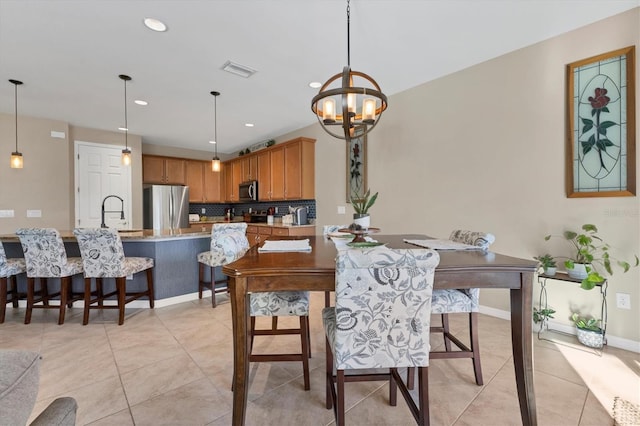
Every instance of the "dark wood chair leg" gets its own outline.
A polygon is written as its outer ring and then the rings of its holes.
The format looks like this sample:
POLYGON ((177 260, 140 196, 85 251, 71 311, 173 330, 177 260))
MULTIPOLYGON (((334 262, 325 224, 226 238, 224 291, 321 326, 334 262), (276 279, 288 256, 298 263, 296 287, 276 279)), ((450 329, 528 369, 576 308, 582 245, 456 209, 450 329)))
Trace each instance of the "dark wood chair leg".
POLYGON ((478 325, 478 312, 471 312, 469 315, 469 323, 470 335, 471 349, 473 353, 473 358, 472 358, 476 382, 479 386, 483 385, 482 371, 481 366, 479 346, 478 325))
POLYGON ((148 290, 148 295, 150 307, 152 310, 154 307, 154 302, 155 298, 154 287, 153 272, 153 268, 150 268, 146 270, 146 274, 148 290))
POLYGON ((212 306, 214 309, 217 305, 216 297, 215 284, 215 269, 214 267, 210 267, 211 281, 211 288, 212 306))
POLYGON ((300 316, 300 324, 302 356, 303 369, 304 385, 304 390, 310 390, 309 365, 309 351, 310 353, 308 330, 309 330, 308 317, 306 316, 300 316))
MULTIPOLYGON (((92 278, 85 278, 84 281, 85 285, 84 292, 84 298, 83 321, 83 325, 87 325, 89 320, 89 315, 91 300, 91 286, 92 278)), ((95 280, 97 283, 100 279, 99 278, 95 280)))
POLYGON ((418 425, 428 426, 430 417, 429 406, 428 379, 428 367, 418 367, 419 384, 419 388, 418 405, 420 415, 419 415, 418 425))
POLYGON ((448 314, 441 314, 442 323, 443 327, 443 332, 445 348, 446 351, 449 352, 451 351, 451 343, 449 339, 448 340, 449 330, 448 314))
MULTIPOLYGON (((96 283, 96 289, 97 303, 99 307, 103 307, 104 297, 103 286, 103 282, 102 278, 97 278, 95 279, 96 283)), ((89 289, 90 287, 90 282, 89 284, 89 289)))
POLYGON ((249 353, 251 356, 254 341, 255 333, 256 320, 255 316, 251 316, 250 319, 250 328, 249 332, 250 336, 249 353))
POLYGON ((49 301, 48 284, 47 278, 39 278, 40 288, 42 300, 44 306, 48 306, 49 305, 49 301))
POLYGON ((119 277, 115 279, 116 283, 118 306, 119 314, 118 325, 122 325, 124 323, 125 311, 126 289, 126 277, 119 277))
MULTIPOLYGON (((3 323, 5 319, 6 306, 7 302, 8 290, 7 285, 8 281, 7 277, 0 277, 0 323, 3 323)), ((13 300, 13 293, 12 298, 13 300)))
POLYGON ((12 296, 11 300, 13 308, 18 308, 19 295, 18 291, 17 278, 14 274, 9 280, 10 284, 10 289, 12 296))
POLYGON ((337 381, 336 385, 337 389, 336 402, 336 426, 345 426, 345 397, 344 393, 345 377, 344 370, 337 370, 337 381))
POLYGON ((24 323, 29 324, 31 320, 32 312, 34 301, 35 283, 35 279, 27 277, 27 303, 24 323))
POLYGON ((59 316, 58 325, 64 324, 65 315, 66 311, 68 295, 69 295, 71 288, 71 277, 61 277, 60 280, 60 299, 59 316))
POLYGON ((332 382, 333 372, 333 354, 328 339, 325 338, 326 352, 326 408, 329 409, 333 408, 333 403, 332 390, 333 386, 332 382))
POLYGON ((408 367, 407 370, 407 383, 406 385, 407 389, 411 390, 414 388, 415 382, 415 367, 408 367))
MULTIPOLYGON (((397 406, 397 392, 398 388, 393 374, 390 374, 389 383, 389 402, 391 406, 397 406)), ((393 369, 390 370, 398 372, 396 368, 392 368, 393 369)))
POLYGON ((198 295, 199 299, 202 299, 203 290, 204 272, 205 265, 203 263, 199 263, 199 276, 198 295))

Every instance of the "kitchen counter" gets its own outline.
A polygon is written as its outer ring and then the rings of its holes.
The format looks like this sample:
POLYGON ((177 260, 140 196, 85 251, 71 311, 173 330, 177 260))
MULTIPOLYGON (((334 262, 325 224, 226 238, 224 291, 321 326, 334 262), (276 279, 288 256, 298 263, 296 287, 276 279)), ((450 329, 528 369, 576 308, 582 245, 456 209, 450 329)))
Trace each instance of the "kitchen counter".
MULTIPOLYGON (((168 229, 160 230, 146 229, 124 230, 119 230, 119 234, 122 241, 147 241, 152 240, 159 241, 179 239, 209 237, 210 233, 198 229, 186 228, 181 229, 168 229)), ((76 241, 72 231, 63 230, 59 231, 64 242, 76 241)), ((0 235, 0 241, 5 242, 19 242, 18 237, 14 234, 0 235)))

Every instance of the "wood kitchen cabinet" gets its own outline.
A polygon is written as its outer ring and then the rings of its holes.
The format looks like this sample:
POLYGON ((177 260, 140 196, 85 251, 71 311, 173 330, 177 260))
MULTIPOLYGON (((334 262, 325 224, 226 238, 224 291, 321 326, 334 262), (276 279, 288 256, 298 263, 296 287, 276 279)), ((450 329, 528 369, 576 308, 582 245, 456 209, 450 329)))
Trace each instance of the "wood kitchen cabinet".
POLYGON ((258 165, 257 167, 258 160, 257 155, 253 154, 249 155, 245 155, 239 160, 242 165, 242 173, 241 182, 257 180, 258 176, 258 165))
POLYGON ((186 184, 186 162, 184 159, 147 155, 143 155, 143 183, 158 184, 173 184, 182 185, 186 184))
POLYGON ((239 184, 244 181, 242 179, 243 165, 241 160, 236 159, 236 160, 229 161, 224 163, 225 192, 225 201, 230 202, 235 202, 239 201, 239 193, 238 195, 239 184))
POLYGON ((210 161, 186 160, 186 183, 189 187, 189 201, 196 203, 209 203, 222 201, 221 192, 221 173, 212 171, 210 161))
POLYGON ((226 201, 238 201, 237 194, 239 183, 249 180, 257 179, 258 183, 258 201, 299 200, 315 198, 315 139, 300 137, 262 150, 245 158, 235 159, 224 163, 225 168, 234 168, 225 172, 226 186, 226 201), (251 173, 251 179, 245 173, 246 169, 253 170, 254 166, 258 171, 251 173))

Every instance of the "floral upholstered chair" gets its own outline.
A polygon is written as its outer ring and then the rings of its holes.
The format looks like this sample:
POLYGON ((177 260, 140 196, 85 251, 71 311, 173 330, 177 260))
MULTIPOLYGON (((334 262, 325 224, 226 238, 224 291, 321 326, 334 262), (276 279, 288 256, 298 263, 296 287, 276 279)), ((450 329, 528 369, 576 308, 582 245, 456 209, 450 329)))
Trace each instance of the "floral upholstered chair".
MULTIPOLYGON (((251 350, 255 335, 300 334, 302 350, 301 354, 250 354, 249 360, 253 362, 268 361, 302 361, 305 390, 310 389, 308 358, 310 342, 308 317, 309 311, 309 292, 303 291, 281 291, 277 292, 259 292, 250 294, 251 338, 251 350), (288 329, 277 329, 277 316, 300 316, 300 328, 288 329), (262 329, 256 330, 255 316, 263 316, 272 317, 272 329, 262 329)), ((218 267, 232 262, 243 256, 250 247, 246 234, 246 223, 226 224, 213 224, 212 232, 211 251, 199 254, 198 261, 215 263, 218 267)))
MULTIPOLYGON (((431 359, 442 359, 466 357, 472 359, 477 386, 483 384, 482 372, 480 359, 478 329, 479 288, 471 288, 469 289, 438 289, 433 291, 432 313, 441 315, 442 327, 431 327, 431 331, 443 333, 445 351, 431 351, 431 359), (469 328, 470 348, 450 333, 448 317, 449 313, 469 313, 469 328), (451 342, 460 350, 451 352, 451 342)), ((488 233, 463 230, 454 230, 448 238, 452 241, 476 246, 486 251, 495 240, 495 235, 488 233)), ((408 382, 410 390, 413 385, 412 370, 409 370, 408 382)))
POLYGON ((21 228, 16 231, 23 249, 27 271, 27 305, 25 317, 25 324, 30 324, 33 308, 42 308, 59 309, 59 315, 58 324, 63 324, 67 305, 71 307, 74 301, 81 300, 81 296, 75 295, 72 291, 72 276, 83 273, 82 259, 75 257, 67 258, 65 248, 59 232, 53 228, 21 228), (48 278, 60 278, 60 293, 49 294, 48 283, 48 278), (60 295, 60 306, 49 305, 49 299, 60 295), (40 291, 36 300, 35 282, 37 278, 40 283, 40 291), (41 301, 43 305, 35 305, 41 301))
POLYGON ((382 247, 371 249, 350 249, 339 251, 336 263, 336 306, 323 309, 323 322, 327 339, 326 402, 327 408, 335 407, 336 425, 345 425, 344 383, 348 381, 377 380, 390 380, 390 405, 396 405, 397 385, 401 387, 402 393, 418 424, 427 424, 429 420, 427 374, 429 362, 429 336, 432 293, 435 269, 439 262, 438 252, 426 249, 395 250, 382 247), (396 370, 403 367, 418 367, 420 380, 418 407, 413 401, 396 370), (390 369, 390 373, 352 375, 356 369, 390 369), (350 370, 350 374, 345 376, 345 370, 350 370), (332 373, 335 366, 336 376, 332 373))
POLYGON ((90 309, 119 309, 118 325, 123 325, 125 317, 125 304, 145 296, 149 299, 150 308, 154 308, 154 298, 153 275, 154 260, 146 257, 125 257, 121 239, 117 230, 109 228, 76 228, 73 232, 78 242, 84 266, 85 287, 83 325, 88 324, 90 309), (146 270, 147 290, 127 292, 126 277, 146 270), (103 281, 106 277, 115 279, 115 291, 108 293, 103 293, 103 281), (108 298, 116 295, 117 306, 105 306, 103 302, 108 298), (92 282, 95 278, 96 284, 96 292, 91 292, 92 282))
POLYGON ((18 302, 19 296, 18 292, 16 276, 26 272, 26 266, 24 258, 15 258, 7 259, 4 248, 4 247, 0 241, 0 323, 3 323, 5 319, 6 305, 9 301, 12 303, 13 308, 18 308, 18 302))
POLYGON ((227 292, 227 278, 215 281, 215 269, 232 262, 243 255, 249 247, 248 242, 244 245, 243 240, 246 240, 246 223, 221 223, 212 225, 210 250, 198 254, 197 259, 199 263, 199 284, 198 295, 202 300, 204 288, 212 290, 212 307, 216 308, 216 293, 227 292), (209 282, 205 281, 205 268, 209 266, 211 279, 209 282), (229 238, 221 238, 224 236, 229 236, 229 238), (234 240, 237 244, 231 244, 234 240), (224 246, 230 244, 230 248, 224 246), (241 250, 241 254, 235 252, 241 250), (217 288, 215 284, 219 284, 217 288))

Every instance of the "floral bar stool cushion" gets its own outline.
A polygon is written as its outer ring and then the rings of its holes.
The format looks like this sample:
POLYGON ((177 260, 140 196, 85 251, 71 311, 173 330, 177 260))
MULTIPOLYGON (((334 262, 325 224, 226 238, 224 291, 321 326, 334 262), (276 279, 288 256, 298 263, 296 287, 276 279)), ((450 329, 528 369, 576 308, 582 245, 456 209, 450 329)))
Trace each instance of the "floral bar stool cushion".
POLYGON ((22 245, 26 263, 28 277, 47 278, 55 278, 66 277, 82 273, 83 271, 82 259, 78 257, 67 258, 65 248, 61 237, 58 231, 53 228, 21 228, 16 231, 22 245))
POLYGON ((0 323, 4 322, 6 310, 6 305, 8 301, 12 302, 12 307, 17 308, 18 306, 18 298, 16 276, 27 271, 24 258, 15 258, 7 259, 3 244, 0 241, 0 323))
MULTIPOLYGON (((432 314, 479 312, 479 288, 472 288, 470 289, 438 289, 433 291, 432 314)), ((495 240, 495 236, 489 233, 461 230, 454 230, 448 238, 452 241, 478 246, 486 251, 495 240)))
POLYGON ((58 324, 60 325, 64 323, 66 305, 72 306, 73 302, 81 298, 73 295, 71 277, 83 272, 82 258, 76 257, 67 258, 63 241, 58 231, 53 228, 21 228, 16 231, 22 246, 26 264, 27 280, 27 307, 25 315, 25 325, 30 323, 33 308, 59 309, 59 315, 58 324), (49 305, 49 298, 54 295, 49 295, 47 278, 60 278, 60 306, 49 305), (35 279, 39 279, 41 287, 40 298, 36 300, 35 279), (43 302, 41 306, 35 303, 43 302))
POLYGON ((85 278, 112 278, 125 277, 154 267, 154 259, 143 257, 125 257, 122 242, 117 230, 109 228, 77 228, 73 231, 78 243, 83 256, 84 272, 85 278))

